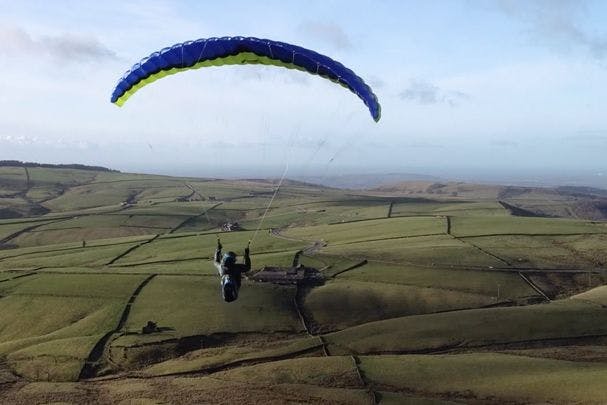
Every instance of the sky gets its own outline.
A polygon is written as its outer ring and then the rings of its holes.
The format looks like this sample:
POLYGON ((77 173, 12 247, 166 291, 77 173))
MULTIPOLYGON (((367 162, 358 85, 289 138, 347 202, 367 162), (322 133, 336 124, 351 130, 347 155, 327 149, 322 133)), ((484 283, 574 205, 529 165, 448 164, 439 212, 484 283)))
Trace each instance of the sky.
POLYGON ((543 173, 587 173, 601 177, 607 170, 604 156, 607 149, 607 1, 557 0, 327 1, 116 1, 0 1, 0 159, 102 165, 126 171, 217 176, 235 170, 243 174, 279 174, 288 166, 291 173, 318 175, 347 173, 402 172, 442 175, 455 174, 517 173, 524 177, 543 173), (201 69, 167 77, 139 90, 121 109, 109 102, 113 87, 125 71, 142 58, 166 46, 192 39, 236 35, 260 37, 296 44, 330 56, 353 70, 373 88, 382 106, 382 119, 375 124, 363 103, 350 91, 314 75, 273 67, 244 66, 201 69))

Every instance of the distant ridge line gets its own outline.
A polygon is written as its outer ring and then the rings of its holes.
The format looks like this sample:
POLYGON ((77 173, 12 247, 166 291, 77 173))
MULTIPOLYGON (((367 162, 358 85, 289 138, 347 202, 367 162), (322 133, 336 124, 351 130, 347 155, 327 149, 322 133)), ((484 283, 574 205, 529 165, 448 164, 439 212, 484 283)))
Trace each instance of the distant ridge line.
POLYGON ((53 164, 30 162, 24 162, 16 160, 0 160, 0 167, 21 167, 25 168, 29 167, 33 168, 36 167, 44 168, 67 169, 72 169, 94 171, 110 172, 115 173, 120 173, 120 171, 113 169, 108 168, 101 166, 92 166, 81 164, 53 164))

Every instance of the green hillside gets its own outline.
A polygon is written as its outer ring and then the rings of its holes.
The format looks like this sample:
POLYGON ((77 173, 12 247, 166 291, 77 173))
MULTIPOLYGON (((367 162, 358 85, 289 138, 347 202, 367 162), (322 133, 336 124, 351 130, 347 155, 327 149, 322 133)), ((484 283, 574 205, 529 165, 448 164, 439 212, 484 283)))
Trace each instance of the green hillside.
POLYGON ((0 403, 86 402, 87 395, 99 395, 111 402, 135 403, 220 401, 362 403, 602 403, 607 396, 606 222, 568 215, 564 207, 573 200, 556 190, 528 191, 462 184, 439 186, 412 184, 358 192, 333 189, 286 181, 264 216, 278 182, 269 180, 226 180, 182 178, 66 168, 2 166, 0 172, 0 403), (238 301, 227 304, 221 299, 218 277, 211 261, 218 235, 226 249, 241 255, 250 240, 253 270, 244 280, 238 301), (267 282, 268 266, 290 271, 294 262, 308 268, 299 279, 282 276, 267 282), (511 207, 518 202, 527 215, 533 208, 549 215, 523 216, 511 207), (159 327, 150 334, 141 331, 150 320, 159 327), (236 231, 226 231, 225 223, 239 223, 236 231))

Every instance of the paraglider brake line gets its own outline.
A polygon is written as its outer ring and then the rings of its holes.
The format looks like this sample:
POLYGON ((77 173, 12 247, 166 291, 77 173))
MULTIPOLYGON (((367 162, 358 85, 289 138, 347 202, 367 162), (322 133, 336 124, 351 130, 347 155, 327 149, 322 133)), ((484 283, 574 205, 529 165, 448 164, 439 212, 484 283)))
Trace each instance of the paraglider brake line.
POLYGON ((277 187, 272 196, 261 218, 257 228, 253 236, 250 240, 249 243, 251 243, 255 238, 261 228, 261 227, 268 212, 274 200, 277 195, 284 180, 288 171, 289 166, 287 162, 277 187))

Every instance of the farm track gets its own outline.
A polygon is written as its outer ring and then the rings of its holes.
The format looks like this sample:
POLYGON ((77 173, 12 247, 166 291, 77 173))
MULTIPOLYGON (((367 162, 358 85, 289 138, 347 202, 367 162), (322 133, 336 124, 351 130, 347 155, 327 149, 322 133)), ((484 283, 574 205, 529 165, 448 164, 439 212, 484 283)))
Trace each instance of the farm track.
POLYGON ((107 345, 114 334, 121 332, 124 328, 132 307, 136 299, 145 286, 154 278, 158 275, 156 274, 151 274, 142 281, 136 288, 131 295, 122 313, 117 325, 113 330, 106 333, 95 345, 89 354, 80 372, 78 379, 79 380, 87 379, 95 376, 101 359, 107 349, 107 345))
POLYGON ((552 301, 551 300, 536 284, 532 282, 530 278, 520 272, 518 272, 519 276, 533 289, 537 292, 548 302, 552 301))

